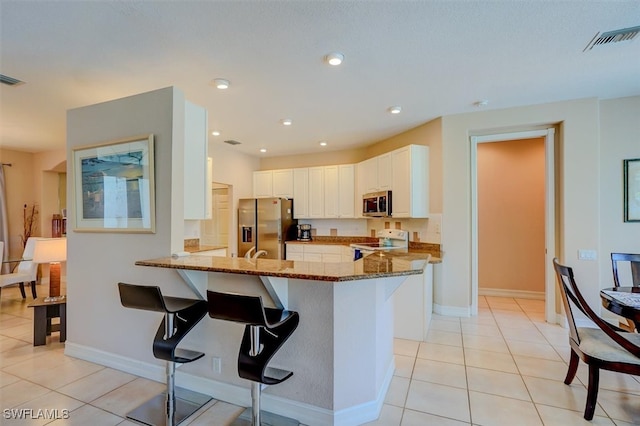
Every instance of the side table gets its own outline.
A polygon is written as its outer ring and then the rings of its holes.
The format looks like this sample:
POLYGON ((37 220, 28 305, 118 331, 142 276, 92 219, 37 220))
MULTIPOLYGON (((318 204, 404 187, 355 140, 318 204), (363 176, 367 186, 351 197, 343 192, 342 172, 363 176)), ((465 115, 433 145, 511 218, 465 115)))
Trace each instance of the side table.
POLYGON ((27 307, 34 307, 34 346, 46 345, 46 337, 55 331, 59 331, 60 342, 66 341, 66 295, 55 297, 39 297, 34 300, 27 307), (51 324, 51 318, 60 318, 60 324, 51 324))

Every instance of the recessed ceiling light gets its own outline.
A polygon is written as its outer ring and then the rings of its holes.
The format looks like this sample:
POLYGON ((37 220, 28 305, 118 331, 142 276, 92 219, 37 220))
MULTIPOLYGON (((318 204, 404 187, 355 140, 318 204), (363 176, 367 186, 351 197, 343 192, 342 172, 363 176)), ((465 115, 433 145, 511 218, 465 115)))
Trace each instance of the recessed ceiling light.
POLYGON ((215 136, 220 136, 221 133, 219 131, 215 130, 213 132, 212 130, 212 135, 215 136))
POLYGON ((402 110, 403 109, 399 106, 391 106, 393 107, 389 107, 388 111, 392 114, 399 114, 402 110))
POLYGON ((230 86, 230 82, 228 80, 220 78, 217 78, 213 80, 213 84, 216 88, 221 89, 226 89, 230 86))
POLYGON ((260 151, 262 153, 266 153, 267 151, 267 149, 265 148, 261 148, 260 151))
POLYGON ((292 125, 292 119, 286 118, 281 120, 281 124, 285 126, 289 126, 292 125))
POLYGON ((489 103, 489 101, 487 100, 479 100, 481 101, 477 101, 472 104, 476 107, 484 107, 488 105, 489 103))
POLYGON ((325 141, 321 141, 320 140, 319 145, 325 147, 323 146, 327 146, 327 142, 325 141))
POLYGON ((333 66, 337 66, 341 64, 342 63, 344 59, 344 55, 338 52, 334 52, 327 54, 325 57, 326 62, 333 66))

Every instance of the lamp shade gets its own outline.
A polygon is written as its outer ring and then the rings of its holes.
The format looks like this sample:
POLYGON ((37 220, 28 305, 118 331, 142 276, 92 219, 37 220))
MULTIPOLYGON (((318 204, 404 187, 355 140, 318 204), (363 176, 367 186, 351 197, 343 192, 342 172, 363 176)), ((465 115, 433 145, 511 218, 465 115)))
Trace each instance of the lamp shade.
POLYGON ((66 238, 45 238, 36 240, 33 257, 33 263, 45 263, 66 261, 67 243, 66 238))

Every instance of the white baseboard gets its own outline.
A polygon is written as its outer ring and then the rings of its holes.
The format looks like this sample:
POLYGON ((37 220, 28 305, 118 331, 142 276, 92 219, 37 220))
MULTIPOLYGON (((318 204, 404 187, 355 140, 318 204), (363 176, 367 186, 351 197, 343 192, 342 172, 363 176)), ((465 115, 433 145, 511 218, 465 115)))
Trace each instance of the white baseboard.
POLYGON ((528 291, 520 290, 497 289, 493 288, 479 288, 478 291, 479 296, 505 297, 512 298, 528 299, 541 300, 545 300, 545 292, 528 291))
POLYGON ((440 315, 448 316, 467 317, 471 317, 471 312, 470 307, 457 307, 445 306, 434 303, 433 306, 433 312, 440 315))
MULTIPOLYGON (((377 419, 380 413, 395 370, 395 363, 391 362, 387 370, 383 383, 375 400, 342 410, 334 411, 304 403, 283 398, 266 393, 262 393, 261 402, 264 410, 295 419, 308 426, 322 426, 326 425, 343 426, 359 425, 377 419)), ((159 382, 165 383, 165 365, 156 365, 67 341, 65 345, 65 354, 71 356, 159 382)), ((181 387, 194 391, 209 395, 215 399, 237 405, 247 407, 251 405, 250 388, 238 386, 183 372, 179 368, 176 372, 176 380, 181 387)))

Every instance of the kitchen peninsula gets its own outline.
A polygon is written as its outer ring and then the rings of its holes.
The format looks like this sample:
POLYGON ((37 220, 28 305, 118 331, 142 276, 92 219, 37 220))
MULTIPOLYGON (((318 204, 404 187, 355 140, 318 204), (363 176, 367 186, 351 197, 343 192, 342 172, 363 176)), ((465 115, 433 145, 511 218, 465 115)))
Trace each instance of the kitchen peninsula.
MULTIPOLYGON (((380 252, 354 262, 329 263, 199 256, 171 257, 137 261, 135 265, 175 269, 199 297, 203 297, 207 289, 262 296, 266 305, 286 308, 300 313, 300 325, 287 343, 273 359, 271 365, 293 371, 295 376, 283 384, 266 389, 263 395, 263 409, 296 419, 306 425, 356 425, 377 419, 395 368, 393 354, 393 293, 408 276, 421 274, 425 266, 426 257, 407 253, 386 253, 380 252)), ((207 353, 205 360, 181 367, 178 385, 210 394, 217 399, 244 406, 249 406, 248 383, 237 377, 235 364, 243 327, 205 318, 187 337, 185 345, 207 353), (211 371, 212 358, 220 358, 222 367, 219 373, 211 371)))

